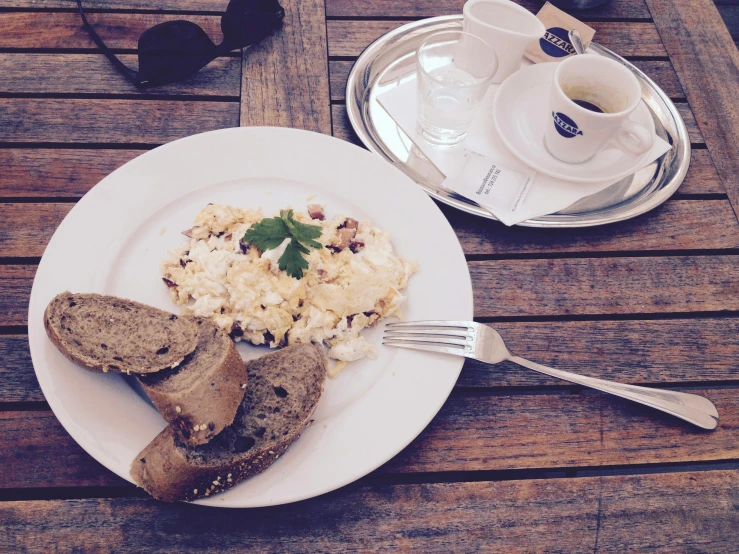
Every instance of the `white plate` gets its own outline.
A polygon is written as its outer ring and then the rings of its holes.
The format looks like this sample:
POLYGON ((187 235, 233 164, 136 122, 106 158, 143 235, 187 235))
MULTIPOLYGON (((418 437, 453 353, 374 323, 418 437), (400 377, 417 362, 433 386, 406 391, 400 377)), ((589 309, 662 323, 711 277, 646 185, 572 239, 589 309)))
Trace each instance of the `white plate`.
MULTIPOLYGON (((127 481, 131 461, 166 425, 154 408, 118 375, 88 373, 65 359, 48 340, 42 322, 44 307, 59 291, 95 292, 125 297, 177 312, 160 280, 159 263, 168 250, 182 243, 181 230, 191 227, 195 214, 210 201, 263 209, 267 215, 286 205, 303 210, 309 195, 317 195, 312 201, 326 204, 327 215, 342 212, 359 219, 369 217, 374 224, 390 231, 398 254, 418 261, 421 269, 410 280, 403 312, 406 319, 473 319, 472 291, 467 265, 454 231, 431 199, 402 172, 363 149, 328 136, 298 130, 275 128, 233 128, 201 134, 173 142, 137 157, 101 181, 68 214, 48 244, 34 280, 29 309, 29 341, 36 374, 47 401, 66 430, 95 459, 127 481)), ((381 347, 379 327, 366 334, 369 341, 378 346, 379 358, 352 363, 336 380, 328 380, 311 426, 271 468, 231 490, 196 503, 226 507, 255 507, 293 502, 328 492, 362 477, 396 455, 423 430, 444 403, 461 370, 463 358, 381 347)), ((240 352, 247 358, 265 354, 268 349, 241 345, 240 352)))
MULTIPOLYGON (((616 181, 633 174, 646 164, 650 152, 634 158, 614 148, 601 151, 588 161, 577 164, 562 162, 550 154, 543 143, 546 125, 550 124, 549 110, 550 90, 557 63, 540 63, 522 69, 512 75, 501 84, 495 97, 492 111, 494 122, 501 140, 519 159, 538 171, 553 177, 570 181, 585 183, 608 181, 616 181)), ((654 122, 643 100, 631 116, 631 120, 641 124, 654 134, 654 122)))

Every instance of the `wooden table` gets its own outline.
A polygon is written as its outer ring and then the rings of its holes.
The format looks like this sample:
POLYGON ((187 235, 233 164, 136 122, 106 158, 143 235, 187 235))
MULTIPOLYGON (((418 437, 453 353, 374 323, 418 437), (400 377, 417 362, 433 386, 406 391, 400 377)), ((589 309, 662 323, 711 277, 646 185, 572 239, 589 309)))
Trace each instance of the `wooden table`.
MULTIPOLYGON (((596 40, 633 61, 664 88, 684 115, 693 145, 691 171, 675 196, 654 212, 618 225, 574 231, 511 229, 440 206, 458 233, 473 278, 476 320, 494 324, 513 345, 542 363, 608 379, 700 393, 714 401, 722 415, 719 430, 709 434, 652 411, 542 377, 507 364, 492 368, 468 362, 452 395, 428 429, 403 452, 374 473, 334 493, 297 504, 266 509, 225 511, 159 503, 95 463, 64 431, 45 402, 34 375, 27 344, 27 303, 36 266, 54 229, 82 195, 113 169, 154 146, 191 134, 222 127, 265 124, 306 128, 356 142, 344 112, 344 83, 355 58, 374 38, 412 19, 461 12, 462 0, 285 0, 285 29, 253 49, 220 58, 188 81, 140 93, 115 72, 86 35, 71 0, 0 0, 0 379, 0 551, 271 551, 534 551, 739 552, 739 337, 739 55, 711 0, 618 0, 578 15, 597 30, 596 40)), ((197 22, 220 41, 219 14, 227 0, 86 0, 100 34, 132 64, 139 33, 158 22, 183 17, 197 22)), ((538 10, 536 0, 521 0, 528 9, 538 10)))

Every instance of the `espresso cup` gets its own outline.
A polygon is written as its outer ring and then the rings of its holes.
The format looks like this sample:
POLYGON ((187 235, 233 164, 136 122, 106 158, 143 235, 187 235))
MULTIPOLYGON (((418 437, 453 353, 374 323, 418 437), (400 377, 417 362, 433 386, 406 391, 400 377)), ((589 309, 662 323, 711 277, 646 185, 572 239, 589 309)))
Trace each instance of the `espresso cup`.
POLYGON ((531 12, 509 0, 468 0, 463 7, 463 28, 464 32, 474 35, 488 43, 496 53, 498 58, 498 69, 491 83, 500 83, 513 73, 519 69, 524 52, 531 43, 544 35, 546 29, 543 23, 531 12))
POLYGON ((565 162, 578 163, 586 161, 603 149, 616 148, 633 157, 643 154, 653 146, 654 133, 645 127, 628 119, 641 100, 641 86, 632 72, 620 63, 605 57, 593 54, 571 56, 560 63, 554 73, 550 99, 549 122, 546 127, 545 140, 546 147, 553 156, 565 162))

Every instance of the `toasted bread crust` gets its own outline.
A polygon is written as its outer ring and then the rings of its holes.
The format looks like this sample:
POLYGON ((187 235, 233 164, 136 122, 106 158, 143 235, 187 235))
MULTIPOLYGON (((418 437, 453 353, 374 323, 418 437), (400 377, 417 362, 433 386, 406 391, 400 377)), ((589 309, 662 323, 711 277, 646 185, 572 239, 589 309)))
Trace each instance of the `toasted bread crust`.
MULTIPOLYGON (((227 349, 226 355, 220 363, 208 373, 202 376, 202 382, 183 391, 163 391, 155 385, 149 383, 146 376, 139 376, 138 380, 142 387, 162 416, 169 424, 180 441, 189 446, 195 446, 206 443, 232 423, 245 393, 247 378, 245 364, 232 340, 226 335, 224 342, 227 349)), ((182 366, 189 364, 187 359, 182 366)), ((226 334, 218 329, 218 333, 226 334)))
POLYGON ((160 371, 180 362, 197 347, 197 324, 195 319, 189 316, 182 317, 133 301, 112 296, 93 294, 74 294, 67 291, 56 296, 48 305, 44 314, 44 327, 50 340, 65 357, 77 365, 92 372, 151 373, 160 371), (143 313, 148 313, 161 318, 163 323, 170 318, 175 318, 179 325, 183 322, 192 322, 187 326, 190 332, 188 337, 182 337, 183 344, 179 349, 180 355, 175 357, 169 356, 161 363, 133 367, 125 362, 116 364, 106 363, 85 354, 63 337, 60 328, 60 324, 65 311, 68 307, 70 302, 83 302, 88 299, 94 299, 100 301, 124 305, 143 313))
POLYGON ((175 438, 172 429, 168 427, 159 434, 136 458, 131 466, 131 475, 136 483, 143 488, 155 499, 169 502, 190 501, 228 490, 237 484, 265 470, 284 453, 291 444, 300 437, 300 433, 312 422, 308 415, 292 433, 283 439, 275 446, 250 452, 249 455, 229 463, 204 466, 191 464, 185 457, 182 451, 175 446, 175 438))
MULTIPOLYGON (((253 372, 268 372, 271 365, 298 361, 289 355, 299 352, 305 356, 300 360, 302 367, 296 378, 303 378, 307 393, 301 397, 301 412, 297 420, 289 424, 289 429, 281 428, 287 432, 275 440, 269 440, 242 453, 226 450, 213 454, 195 456, 185 446, 178 442, 172 429, 166 427, 131 463, 131 475, 136 483, 157 499, 167 501, 190 501, 227 490, 239 483, 263 471, 279 458, 311 422, 311 418, 321 394, 327 366, 325 355, 321 346, 295 345, 252 361, 247 364, 251 386, 256 386, 251 379, 253 372), (310 366, 313 371, 305 371, 310 366)), ((246 396, 236 417, 241 418, 264 408, 263 403, 250 405, 246 396)), ((243 426, 228 431, 241 436, 243 426)), ((267 426, 270 421, 264 420, 267 426)))

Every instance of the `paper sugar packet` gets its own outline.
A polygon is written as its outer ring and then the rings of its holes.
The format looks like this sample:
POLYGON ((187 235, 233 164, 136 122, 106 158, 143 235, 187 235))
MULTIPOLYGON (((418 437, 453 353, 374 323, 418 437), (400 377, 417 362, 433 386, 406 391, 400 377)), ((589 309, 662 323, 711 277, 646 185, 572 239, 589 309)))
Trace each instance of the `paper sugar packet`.
POLYGON ((540 40, 533 42, 523 54, 534 63, 560 61, 576 53, 569 39, 569 31, 574 29, 579 31, 585 48, 589 46, 595 34, 595 30, 584 23, 547 2, 535 16, 545 24, 546 32, 540 40))

